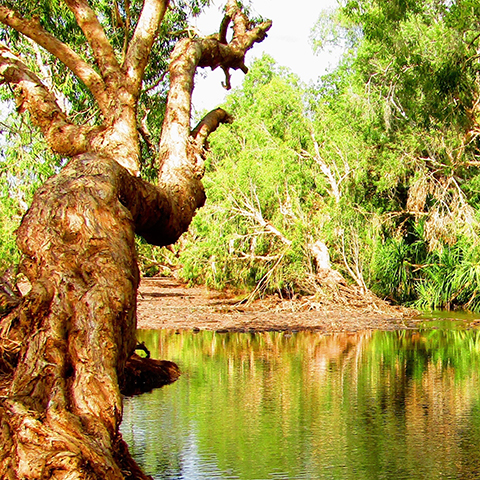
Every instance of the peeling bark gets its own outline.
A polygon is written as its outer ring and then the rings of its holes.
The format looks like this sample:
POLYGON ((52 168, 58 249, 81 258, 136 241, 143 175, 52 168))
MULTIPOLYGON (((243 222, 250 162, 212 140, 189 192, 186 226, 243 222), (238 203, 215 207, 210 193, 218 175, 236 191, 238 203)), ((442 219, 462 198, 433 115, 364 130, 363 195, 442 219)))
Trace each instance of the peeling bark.
POLYGON ((0 7, 0 22, 28 36, 58 57, 87 85, 105 116, 104 123, 95 127, 75 125, 59 107, 54 97, 33 72, 5 47, 0 47, 0 82, 7 82, 15 88, 19 106, 29 111, 32 120, 42 131, 51 149, 72 158, 66 167, 39 189, 18 230, 17 243, 23 254, 21 269, 33 286, 16 309, 0 321, 0 386, 7 385, 0 398, 0 479, 148 479, 133 461, 118 430, 122 415, 122 393, 134 393, 173 381, 180 373, 174 364, 136 356, 136 296, 139 279, 134 240, 135 232, 154 245, 171 245, 186 231, 196 211, 206 201, 202 181, 206 139, 220 124, 233 121, 221 108, 211 112, 191 132, 190 115, 194 73, 198 67, 205 66, 246 70, 243 59, 246 51, 265 37, 270 21, 252 27, 235 1, 228 1, 222 33, 202 39, 184 39, 178 43, 172 55, 170 70, 171 85, 160 145, 158 186, 151 185, 137 177, 140 153, 136 123, 136 111, 141 81, 149 53, 168 4, 165 0, 147 0, 121 66, 117 62, 104 31, 86 0, 64 0, 74 13, 99 66, 98 73, 67 47, 42 29, 38 22, 26 20, 5 7, 0 7), (224 31, 233 21, 234 39, 227 45, 224 31))
MULTIPOLYGON (((173 213, 163 192, 135 177, 113 160, 92 155, 84 155, 75 159, 57 175, 40 188, 18 232, 18 242, 25 256, 21 268, 32 284, 32 289, 21 304, 16 323, 10 326, 9 336, 22 340, 18 361, 7 396, 0 400, 0 415, 3 425, 0 444, 12 446, 3 450, 4 462, 0 468, 0 478, 6 475, 5 468, 15 471, 17 478, 50 478, 56 475, 79 475, 74 478, 129 478, 122 473, 122 459, 115 457, 120 440, 118 429, 122 413, 120 388, 133 389, 125 381, 125 368, 128 362, 136 364, 126 372, 141 370, 141 361, 135 356, 136 294, 139 278, 135 257, 134 233, 135 225, 144 233, 151 231, 159 244, 162 230, 170 224, 169 218, 173 213), (87 464, 89 473, 79 474, 87 464)), ((162 369, 159 383, 167 383, 178 376, 178 370, 149 363, 151 373, 162 369)))

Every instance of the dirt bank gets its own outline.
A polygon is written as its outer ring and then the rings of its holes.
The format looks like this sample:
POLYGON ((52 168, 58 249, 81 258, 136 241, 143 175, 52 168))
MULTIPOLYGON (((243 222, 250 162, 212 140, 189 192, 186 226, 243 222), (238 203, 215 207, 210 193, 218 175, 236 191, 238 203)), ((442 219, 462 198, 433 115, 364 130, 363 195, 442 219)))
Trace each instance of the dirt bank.
POLYGON ((191 329, 225 331, 308 330, 313 330, 326 333, 330 332, 355 331, 369 329, 377 329, 388 330, 414 327, 416 322, 413 318, 413 312, 405 309, 388 308, 368 305, 361 308, 322 302, 304 298, 288 301, 275 296, 249 303, 241 303, 242 297, 235 297, 226 293, 208 290, 204 287, 194 287, 190 288, 171 277, 142 278, 138 298, 138 326, 142 329, 191 329))

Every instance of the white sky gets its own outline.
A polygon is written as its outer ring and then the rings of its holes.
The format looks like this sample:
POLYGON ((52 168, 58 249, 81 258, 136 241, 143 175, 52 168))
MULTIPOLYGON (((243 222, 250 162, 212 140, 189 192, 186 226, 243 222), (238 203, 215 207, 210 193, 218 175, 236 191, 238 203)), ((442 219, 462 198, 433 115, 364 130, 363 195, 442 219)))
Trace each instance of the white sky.
MULTIPOLYGON (((261 43, 256 45, 247 53, 246 64, 250 65, 254 58, 261 57, 264 52, 272 56, 279 65, 288 67, 306 83, 316 79, 330 69, 335 66, 337 56, 326 52, 319 55, 314 55, 309 39, 312 28, 316 22, 321 11, 334 8, 338 5, 336 0, 260 0, 252 0, 253 11, 265 18, 271 19, 273 23, 266 39, 261 43)), ((193 100, 196 111, 209 110, 214 108, 223 101, 228 92, 220 85, 224 78, 223 70, 218 69, 212 72, 208 68, 204 70, 207 74, 206 78, 197 77, 193 100)), ((206 35, 217 32, 223 15, 222 11, 225 1, 219 0, 214 0, 211 6, 198 18, 192 21, 201 34, 206 35)), ((239 87, 243 81, 244 75, 241 71, 232 71, 232 88, 239 87)))

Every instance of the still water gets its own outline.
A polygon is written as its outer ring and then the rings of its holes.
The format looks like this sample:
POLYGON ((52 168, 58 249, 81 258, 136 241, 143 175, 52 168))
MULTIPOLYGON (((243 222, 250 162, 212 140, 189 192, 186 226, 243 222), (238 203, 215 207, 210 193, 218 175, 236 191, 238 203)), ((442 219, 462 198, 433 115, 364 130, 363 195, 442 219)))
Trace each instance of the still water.
POLYGON ((480 479, 480 331, 457 322, 456 328, 444 328, 448 321, 414 331, 384 332, 379 331, 324 336, 306 332, 295 333, 227 334, 160 331, 141 331, 140 336, 155 357, 174 360, 184 373, 176 383, 153 392, 125 400, 122 432, 136 459, 146 472, 156 479, 210 480, 217 479, 261 480, 266 479, 337 479, 342 480, 409 479, 480 479))

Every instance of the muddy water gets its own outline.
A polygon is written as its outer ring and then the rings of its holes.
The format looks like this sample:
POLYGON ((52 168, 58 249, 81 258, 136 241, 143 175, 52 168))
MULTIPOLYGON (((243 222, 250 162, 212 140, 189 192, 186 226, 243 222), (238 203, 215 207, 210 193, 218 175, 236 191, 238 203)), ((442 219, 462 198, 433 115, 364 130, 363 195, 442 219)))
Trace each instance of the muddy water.
POLYGON ((142 331, 141 336, 156 358, 165 358, 177 362, 183 371, 182 377, 173 385, 125 401, 123 434, 140 466, 156 479, 256 479, 366 479, 480 479, 480 331, 466 328, 464 323, 444 320, 417 331, 369 332, 324 336, 313 333, 226 334, 158 331, 142 331))

